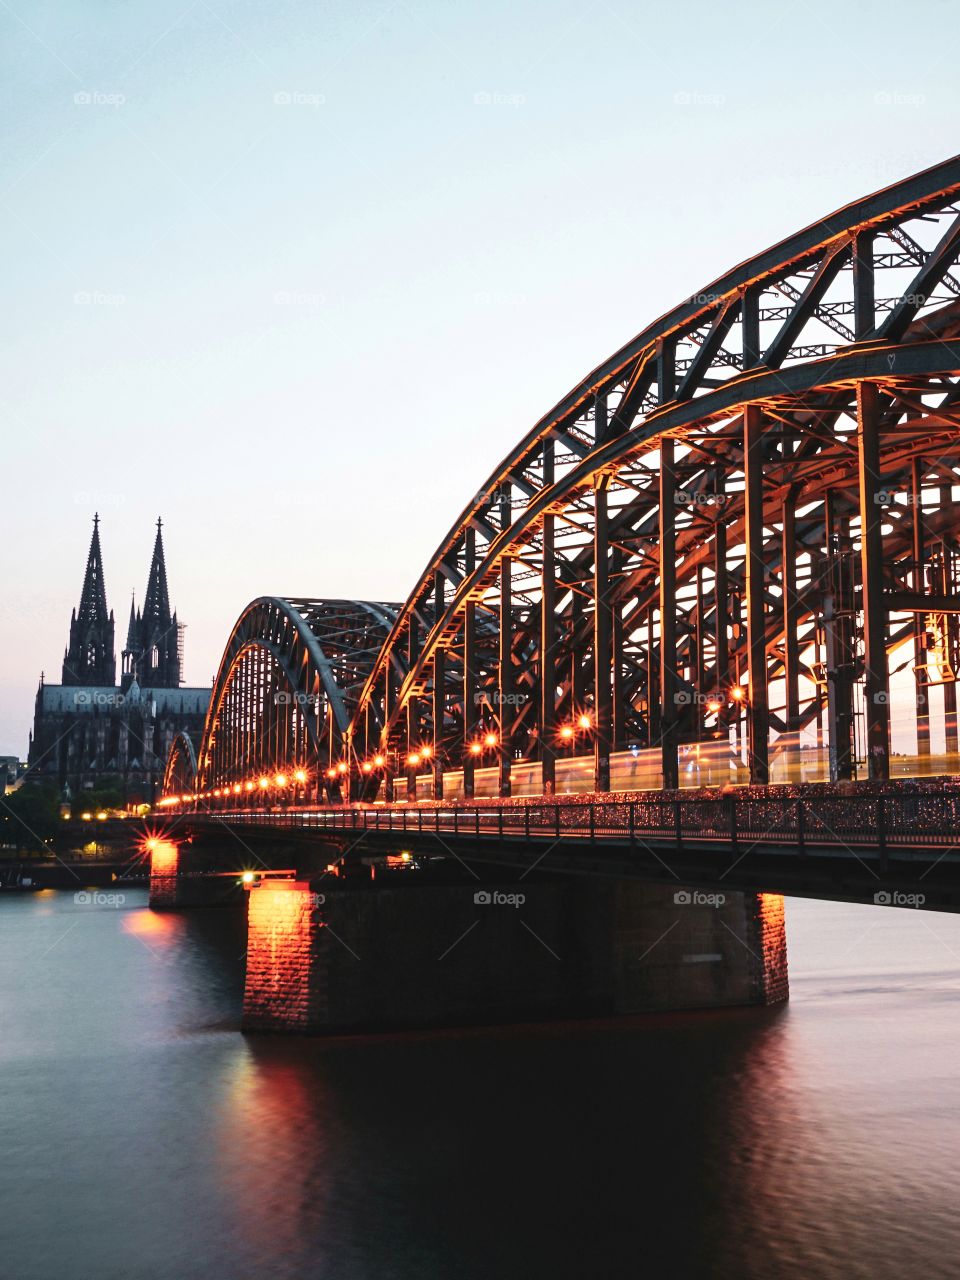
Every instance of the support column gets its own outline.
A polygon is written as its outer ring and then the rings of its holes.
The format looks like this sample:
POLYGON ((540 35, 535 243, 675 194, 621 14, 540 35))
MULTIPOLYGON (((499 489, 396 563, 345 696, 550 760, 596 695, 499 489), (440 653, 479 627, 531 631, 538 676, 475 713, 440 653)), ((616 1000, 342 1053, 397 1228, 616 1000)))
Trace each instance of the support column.
MULTIPOLYGON (((945 744, 947 754, 956 754, 960 749, 960 735, 958 731, 957 687, 955 681, 947 681, 944 685, 945 744)), ((941 589, 944 595, 953 594, 955 587, 950 563, 951 553, 948 541, 945 537, 941 543, 941 589)), ((955 615, 947 614, 944 618, 944 642, 950 667, 954 670, 955 642, 957 620, 955 615)), ((940 486, 939 497, 940 510, 946 510, 952 507, 952 485, 946 484, 940 486)))
POLYGON ((785 707, 787 729, 795 733, 799 728, 799 663, 800 649, 798 633, 800 614, 797 586, 797 555, 795 517, 795 496, 792 490, 784 500, 782 511, 782 537, 781 556, 783 603, 785 707))
MULTIPOLYGON (((929 683, 927 677, 927 660, 926 631, 924 615, 917 612, 914 616, 914 666, 917 748, 918 757, 929 756, 931 751, 929 683)), ((911 469, 911 489, 913 552, 913 566, 911 581, 913 591, 918 594, 924 593, 925 532, 923 523, 922 492, 923 462, 914 458, 911 469)))
POLYGON ((748 642, 748 715, 750 782, 765 785, 769 780, 769 721, 764 592, 762 413, 758 405, 750 405, 745 408, 743 419, 744 444, 747 638, 748 642))
MULTIPOLYGON (((433 687, 432 710, 433 734, 432 752, 433 770, 433 799, 438 800, 443 798, 444 742, 444 729, 446 702, 445 675, 446 661, 446 652, 442 645, 436 645, 433 658, 433 687)), ((438 570, 435 575, 435 586, 434 590, 436 617, 439 621, 445 609, 445 579, 443 573, 438 570)))
MULTIPOLYGON (((540 657, 539 668, 540 696, 540 739, 541 783, 544 794, 553 794, 555 790, 556 734, 556 691, 557 683, 556 660, 557 630, 556 607, 555 517, 548 511, 543 517, 542 538, 540 657)), ((554 458, 555 450, 554 439, 548 438, 543 444, 543 488, 550 488, 555 480, 554 458)))
MULTIPOLYGON (((718 513, 714 531, 715 616, 715 652, 716 660, 715 681, 716 691, 723 701, 729 682, 729 650, 728 635, 729 613, 727 561, 727 532, 725 520, 726 503, 721 500, 718 504, 718 513)), ((714 486, 719 497, 725 497, 723 472, 718 470, 714 486)))
POLYGON ((609 572, 608 495, 609 476, 597 477, 595 488, 594 553, 594 716, 595 720, 594 751, 594 786, 596 791, 605 792, 610 790, 610 760, 612 725, 612 637, 609 572))
MULTIPOLYGON (((464 605, 463 626, 463 739, 462 750, 464 799, 473 800, 475 792, 475 758, 469 749, 476 737, 479 683, 476 667, 476 607, 473 599, 468 599, 464 605)), ((467 528, 465 535, 465 576, 469 577, 474 572, 476 565, 476 536, 474 528, 467 528)))
POLYGON ((864 696, 866 739, 869 775, 872 780, 889 778, 889 698, 886 651, 886 611, 883 598, 882 529, 879 390, 875 384, 862 381, 857 384, 857 439, 861 533, 862 596, 864 639, 865 690, 864 696))
POLYGON ((875 281, 873 247, 875 233, 869 229, 858 232, 855 237, 853 258, 854 324, 856 341, 863 341, 872 335, 876 326, 875 307, 875 281))
POLYGON ((847 517, 838 515, 836 494, 832 490, 827 493, 825 503, 825 530, 827 550, 826 574, 827 584, 823 602, 823 616, 827 681, 828 741, 831 781, 853 779, 855 769, 853 726, 853 705, 854 661, 852 627, 852 591, 846 547, 848 539, 847 517))
POLYGON ((679 782, 677 751, 677 697, 679 690, 676 669, 676 480, 674 439, 663 436, 660 445, 660 473, 659 496, 660 524, 659 559, 660 661, 660 731, 663 787, 667 789, 676 789, 679 782))
MULTIPOLYGON (((500 727, 499 744, 499 795, 508 798, 511 794, 511 771, 513 750, 512 737, 514 715, 513 698, 512 629, 512 560, 510 556, 504 556, 501 561, 501 590, 498 667, 498 709, 500 727)), ((511 519, 510 497, 508 493, 501 499, 501 528, 507 528, 511 519)))

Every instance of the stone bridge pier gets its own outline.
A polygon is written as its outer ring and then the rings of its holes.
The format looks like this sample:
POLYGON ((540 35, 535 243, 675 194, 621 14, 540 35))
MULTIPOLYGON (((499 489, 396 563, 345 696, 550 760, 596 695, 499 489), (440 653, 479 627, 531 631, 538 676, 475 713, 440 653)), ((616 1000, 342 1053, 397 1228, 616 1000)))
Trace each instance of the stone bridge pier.
POLYGON ((249 891, 247 961, 242 1025, 245 1030, 310 1033, 383 1030, 444 1025, 605 1016, 743 1005, 769 1005, 788 998, 783 898, 778 895, 734 892, 718 894, 622 881, 575 879, 430 883, 402 873, 365 883, 341 882, 331 876, 263 881, 249 891))

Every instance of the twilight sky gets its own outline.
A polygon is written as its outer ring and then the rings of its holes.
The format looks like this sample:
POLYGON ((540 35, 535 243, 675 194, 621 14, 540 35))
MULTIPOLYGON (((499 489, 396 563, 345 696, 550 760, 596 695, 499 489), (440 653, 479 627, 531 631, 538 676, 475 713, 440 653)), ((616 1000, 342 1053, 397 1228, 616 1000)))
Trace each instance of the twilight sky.
POLYGON ((209 682, 236 614, 259 593, 403 599, 447 527, 515 440, 593 365, 655 317, 744 258, 850 200, 957 152, 956 13, 950 4, 706 3, 648 6, 620 0, 470 0, 184 1, 175 4, 0 0, 0 190, 5 302, 0 319, 0 535, 0 754, 25 754, 38 674, 58 681, 71 609, 78 601, 93 512, 99 509, 109 605, 116 611, 120 656, 132 588, 143 597, 157 514, 163 514, 172 600, 186 624, 186 682, 209 682))

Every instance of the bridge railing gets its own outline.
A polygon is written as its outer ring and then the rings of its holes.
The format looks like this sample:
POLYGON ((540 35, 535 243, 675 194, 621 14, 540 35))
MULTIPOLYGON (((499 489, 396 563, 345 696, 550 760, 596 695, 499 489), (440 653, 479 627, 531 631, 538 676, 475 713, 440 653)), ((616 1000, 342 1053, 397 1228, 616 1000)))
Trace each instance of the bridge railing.
POLYGON ((743 850, 753 845, 779 845, 803 854, 809 849, 865 848, 883 851, 890 845, 960 846, 960 793, 959 789, 924 793, 847 796, 838 794, 772 795, 755 792, 706 798, 650 794, 549 800, 539 799, 487 802, 218 811, 218 818, 242 825, 268 825, 320 831, 373 831, 504 839, 615 839, 635 845, 645 839, 722 844, 743 850))

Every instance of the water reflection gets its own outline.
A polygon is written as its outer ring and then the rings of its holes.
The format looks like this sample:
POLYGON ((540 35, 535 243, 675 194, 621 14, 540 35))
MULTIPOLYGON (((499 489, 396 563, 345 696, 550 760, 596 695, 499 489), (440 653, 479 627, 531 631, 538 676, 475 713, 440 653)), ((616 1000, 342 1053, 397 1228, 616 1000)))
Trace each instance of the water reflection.
POLYGON ((243 924, 227 911, 151 914, 136 890, 119 910, 80 907, 69 895, 0 897, 0 1061, 6 1093, 0 1113, 0 1195, 5 1208, 3 1273, 25 1280, 290 1277, 347 1280, 424 1278, 702 1276, 763 1278, 950 1276, 960 1239, 956 1218, 960 1097, 954 1067, 960 1037, 960 919, 794 901, 787 906, 793 999, 790 1007, 404 1036, 321 1039, 239 1035, 243 924))

